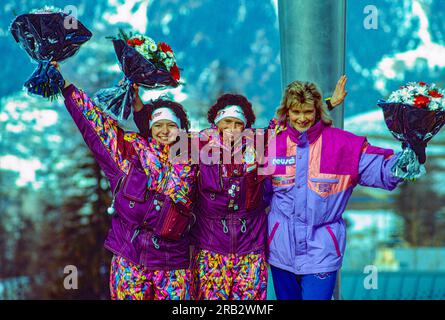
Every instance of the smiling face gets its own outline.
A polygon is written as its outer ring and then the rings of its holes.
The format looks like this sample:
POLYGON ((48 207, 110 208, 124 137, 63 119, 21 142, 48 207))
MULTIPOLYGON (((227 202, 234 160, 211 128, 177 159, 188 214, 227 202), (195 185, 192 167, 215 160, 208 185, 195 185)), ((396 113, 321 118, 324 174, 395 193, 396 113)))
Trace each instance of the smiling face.
POLYGON ((240 120, 234 117, 228 117, 219 121, 216 125, 218 128, 220 132, 227 133, 227 134, 240 133, 244 130, 244 123, 240 120))
POLYGON ((159 144, 169 145, 175 142, 177 137, 179 133, 179 129, 176 124, 172 121, 168 120, 160 120, 156 122, 152 126, 151 130, 151 134, 154 140, 155 139, 159 144))
POLYGON ((303 132, 314 126, 319 121, 323 122, 326 126, 332 126, 332 119, 329 114, 327 107, 323 105, 322 94, 314 83, 299 81, 294 81, 287 86, 280 106, 277 110, 277 119, 281 121, 288 121, 292 127, 301 132, 303 132))
POLYGON ((304 104, 295 104, 289 109, 288 114, 289 121, 294 128, 302 133, 312 127, 315 123, 316 117, 316 111, 315 107, 313 103, 306 103, 304 104))

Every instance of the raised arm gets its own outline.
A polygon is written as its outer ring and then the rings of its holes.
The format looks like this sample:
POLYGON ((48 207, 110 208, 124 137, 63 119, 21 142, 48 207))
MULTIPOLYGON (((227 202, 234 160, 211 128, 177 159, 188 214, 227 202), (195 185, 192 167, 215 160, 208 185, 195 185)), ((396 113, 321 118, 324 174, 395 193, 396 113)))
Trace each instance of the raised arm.
POLYGON ((128 170, 129 165, 129 161, 125 156, 128 151, 128 144, 125 143, 123 130, 118 127, 117 122, 105 114, 97 107, 86 93, 67 81, 65 79, 65 85, 62 91, 65 101, 66 108, 72 117, 90 150, 92 151, 101 168, 112 183, 128 170))

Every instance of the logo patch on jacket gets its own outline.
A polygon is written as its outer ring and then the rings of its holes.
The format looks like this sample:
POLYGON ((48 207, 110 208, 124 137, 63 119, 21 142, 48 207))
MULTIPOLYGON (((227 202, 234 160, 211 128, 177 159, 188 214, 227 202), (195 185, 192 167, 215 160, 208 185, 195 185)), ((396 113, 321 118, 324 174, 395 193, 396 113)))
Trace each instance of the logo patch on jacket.
POLYGON ((318 191, 322 193, 327 193, 331 191, 332 189, 332 184, 328 183, 319 183, 317 184, 318 188, 318 191))
POLYGON ((287 157, 278 157, 273 159, 272 162, 273 165, 283 165, 288 166, 295 165, 295 157, 291 156, 287 157))

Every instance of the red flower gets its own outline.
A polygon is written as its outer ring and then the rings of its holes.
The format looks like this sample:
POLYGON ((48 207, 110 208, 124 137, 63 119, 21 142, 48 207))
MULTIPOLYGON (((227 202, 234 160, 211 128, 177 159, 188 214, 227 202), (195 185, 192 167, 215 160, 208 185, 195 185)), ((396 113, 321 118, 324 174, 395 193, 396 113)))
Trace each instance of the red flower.
POLYGON ((436 98, 442 98, 443 96, 444 95, 435 90, 430 90, 428 93, 431 97, 436 98))
POLYGON ((133 47, 136 45, 142 45, 144 42, 145 41, 137 38, 134 38, 132 39, 127 40, 127 44, 133 47))
POLYGON ((424 82, 419 82, 419 85, 421 86, 425 86, 428 85, 424 82))
POLYGON ((167 44, 163 42, 159 42, 161 43, 158 43, 158 47, 165 53, 170 52, 174 53, 173 52, 170 46, 167 44))
POLYGON ((133 38, 133 43, 136 45, 141 45, 143 44, 145 40, 141 39, 136 39, 138 38, 134 39, 133 38))
POLYGON ((427 108, 428 104, 429 104, 430 100, 429 98, 425 96, 419 95, 420 96, 416 96, 414 101, 414 105, 419 108, 427 108))
POLYGON ((171 68, 170 73, 174 80, 178 81, 180 78, 180 73, 179 69, 176 64, 171 68))

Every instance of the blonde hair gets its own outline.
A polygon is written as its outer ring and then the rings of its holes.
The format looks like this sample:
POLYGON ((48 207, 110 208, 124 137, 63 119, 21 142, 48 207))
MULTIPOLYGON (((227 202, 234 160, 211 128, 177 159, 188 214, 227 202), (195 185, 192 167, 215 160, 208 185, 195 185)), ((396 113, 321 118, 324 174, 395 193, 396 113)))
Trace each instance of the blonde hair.
POLYGON ((322 95, 320 91, 314 83, 299 81, 295 81, 290 83, 285 90, 282 102, 276 113, 278 120, 288 120, 288 111, 294 106, 299 106, 307 104, 314 105, 316 112, 316 123, 320 120, 325 124, 329 126, 332 125, 333 121, 330 115, 326 105, 323 104, 322 95))

